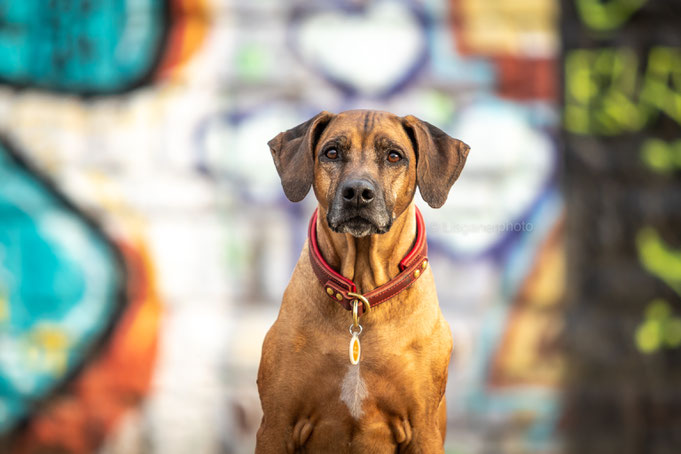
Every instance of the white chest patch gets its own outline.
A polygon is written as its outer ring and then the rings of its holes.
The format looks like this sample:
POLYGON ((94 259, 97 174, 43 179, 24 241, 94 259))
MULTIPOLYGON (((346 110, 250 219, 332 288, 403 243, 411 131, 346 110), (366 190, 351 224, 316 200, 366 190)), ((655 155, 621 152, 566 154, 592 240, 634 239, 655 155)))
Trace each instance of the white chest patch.
POLYGON ((359 365, 350 365, 341 385, 341 390, 340 399, 347 406, 352 417, 356 419, 360 418, 362 414, 362 401, 367 397, 368 393, 365 382, 360 375, 360 369, 359 365))

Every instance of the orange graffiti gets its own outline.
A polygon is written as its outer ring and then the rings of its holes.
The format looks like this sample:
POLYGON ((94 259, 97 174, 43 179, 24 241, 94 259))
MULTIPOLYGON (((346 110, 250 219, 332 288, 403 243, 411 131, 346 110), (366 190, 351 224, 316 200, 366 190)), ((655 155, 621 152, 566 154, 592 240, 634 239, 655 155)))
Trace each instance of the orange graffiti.
POLYGON ((94 360, 84 366, 75 378, 64 389, 57 392, 29 421, 12 440, 10 452, 17 454, 31 454, 39 452, 68 452, 72 454, 82 454, 94 452, 120 420, 124 413, 139 404, 142 398, 149 393, 157 353, 158 337, 162 308, 157 292, 151 260, 144 246, 134 247, 118 244, 124 255, 128 273, 127 306, 105 345, 94 360))
POLYGON ((563 226, 564 221, 560 221, 542 246, 529 274, 512 304, 511 311, 500 347, 493 359, 489 383, 492 387, 501 387, 531 385, 551 387, 559 386, 563 375, 564 367, 564 360, 558 341, 562 328, 562 304, 565 292, 565 258, 563 226))
POLYGON ((204 42, 209 26, 210 10, 205 0, 172 0, 170 7, 171 20, 167 47, 157 74, 161 78, 172 78, 178 71, 194 54, 204 42))

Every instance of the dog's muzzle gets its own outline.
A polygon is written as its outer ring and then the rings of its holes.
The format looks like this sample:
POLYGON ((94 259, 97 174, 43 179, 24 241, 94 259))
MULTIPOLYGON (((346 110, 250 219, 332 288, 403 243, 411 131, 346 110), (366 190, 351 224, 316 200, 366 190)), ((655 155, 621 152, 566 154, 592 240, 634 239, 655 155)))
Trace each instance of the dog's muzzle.
POLYGON ((347 180, 339 185, 327 215, 327 223, 333 231, 340 233, 348 233, 356 237, 362 237, 372 234, 386 233, 392 225, 392 218, 389 214, 380 187, 370 180, 365 178, 347 180))

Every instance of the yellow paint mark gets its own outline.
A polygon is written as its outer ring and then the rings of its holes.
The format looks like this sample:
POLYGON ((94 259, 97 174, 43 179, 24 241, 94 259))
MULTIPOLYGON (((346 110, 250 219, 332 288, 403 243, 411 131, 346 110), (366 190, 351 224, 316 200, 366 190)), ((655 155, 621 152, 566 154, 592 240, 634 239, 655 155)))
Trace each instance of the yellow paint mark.
POLYGON ((57 376, 62 375, 66 372, 68 357, 68 349, 70 344, 68 335, 58 325, 44 324, 40 324, 27 334, 26 340, 27 346, 27 360, 31 368, 57 376))
POLYGON ((9 320, 10 314, 9 298, 5 294, 4 292, 0 292, 0 323, 4 322, 9 320))
POLYGON ((39 332, 36 337, 37 337, 45 350, 52 352, 66 349, 67 343, 67 337, 62 331, 52 328, 49 329, 46 329, 39 332))

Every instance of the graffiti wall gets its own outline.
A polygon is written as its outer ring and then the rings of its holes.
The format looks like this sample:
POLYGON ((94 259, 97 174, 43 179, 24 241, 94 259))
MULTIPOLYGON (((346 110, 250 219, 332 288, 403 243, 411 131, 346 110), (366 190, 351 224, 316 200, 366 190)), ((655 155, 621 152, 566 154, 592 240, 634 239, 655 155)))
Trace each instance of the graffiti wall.
MULTIPOLYGON (((443 311, 453 330, 454 348, 447 391, 449 419, 447 453, 558 453, 563 407, 558 395, 566 367, 561 342, 565 293, 564 209, 558 183, 560 169, 558 88, 559 10, 555 0, 421 0, 238 1, 232 0, 57 1, 0 2, 0 451, 27 453, 60 451, 79 453, 251 453, 261 414, 254 384, 263 336, 276 317, 280 298, 302 247, 314 198, 293 205, 284 197, 266 142, 278 133, 322 111, 374 108, 421 117, 469 144, 473 151, 444 208, 435 211, 418 199, 426 221, 432 266, 443 311)), ((658 164, 662 145, 651 141, 650 159, 658 164)), ((588 65, 591 55, 566 60, 588 65)))

